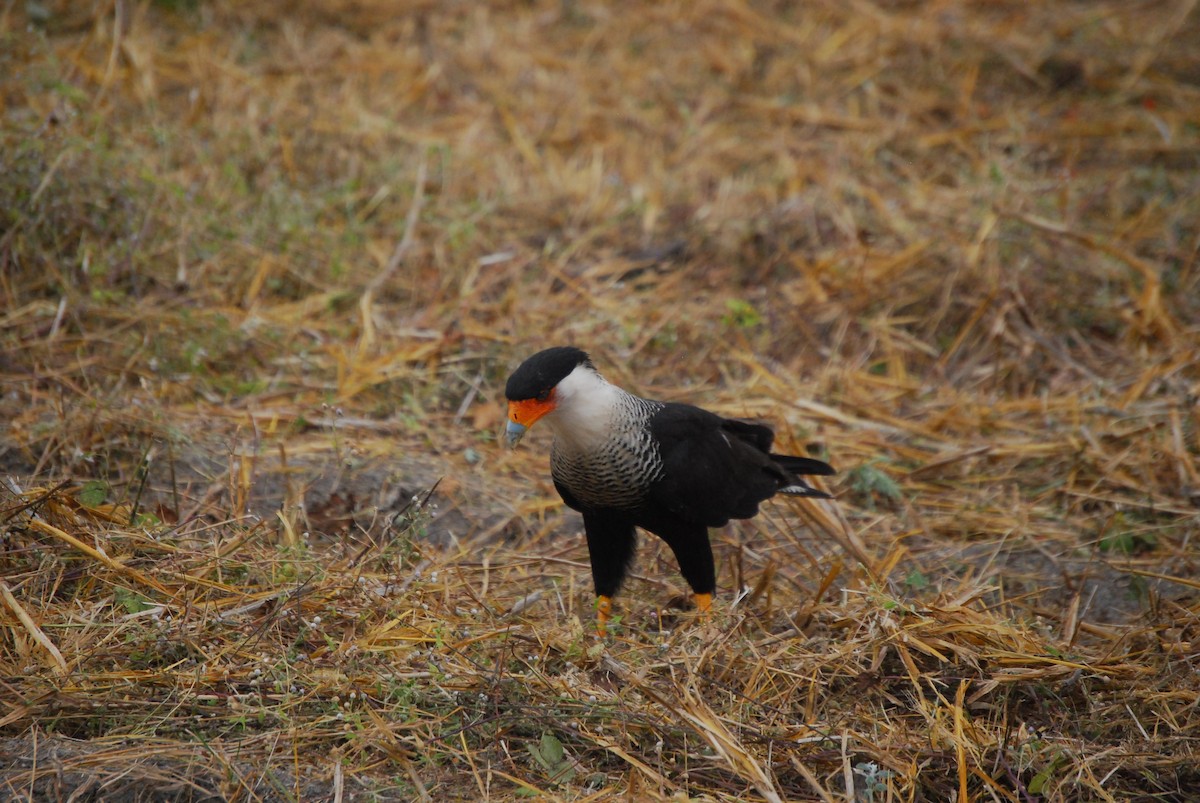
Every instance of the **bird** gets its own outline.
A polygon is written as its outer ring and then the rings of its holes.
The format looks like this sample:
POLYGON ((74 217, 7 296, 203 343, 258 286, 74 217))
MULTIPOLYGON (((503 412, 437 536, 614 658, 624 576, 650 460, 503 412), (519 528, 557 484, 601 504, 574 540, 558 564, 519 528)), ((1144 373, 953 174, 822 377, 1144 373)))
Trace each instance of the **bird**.
POLYGON ((750 519, 758 513, 760 503, 776 495, 830 499, 829 494, 806 483, 802 476, 835 474, 833 467, 822 460, 772 453, 774 431, 767 425, 723 417, 694 405, 641 398, 605 380, 586 351, 572 346, 555 346, 530 355, 508 378, 504 392, 509 406, 504 440, 513 449, 536 422, 544 420, 554 434, 550 461, 552 482, 565 504, 582 515, 596 598, 596 630, 604 635, 613 610, 613 601, 633 561, 638 527, 660 537, 674 552, 681 574, 691 588, 696 610, 703 616, 710 610, 716 588, 715 565, 708 531, 736 519, 750 519))

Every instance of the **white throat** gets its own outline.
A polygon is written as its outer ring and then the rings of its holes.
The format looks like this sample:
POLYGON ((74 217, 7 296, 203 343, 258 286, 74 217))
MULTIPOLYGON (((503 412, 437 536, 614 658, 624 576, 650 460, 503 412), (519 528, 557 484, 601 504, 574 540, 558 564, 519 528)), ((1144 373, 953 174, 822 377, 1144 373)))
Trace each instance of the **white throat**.
POLYGON ((620 408, 620 399, 626 392, 608 382, 593 369, 579 364, 569 375, 559 382, 555 389, 555 409, 545 416, 545 420, 563 446, 572 451, 589 451, 599 447, 612 437, 613 430, 612 423, 620 408))

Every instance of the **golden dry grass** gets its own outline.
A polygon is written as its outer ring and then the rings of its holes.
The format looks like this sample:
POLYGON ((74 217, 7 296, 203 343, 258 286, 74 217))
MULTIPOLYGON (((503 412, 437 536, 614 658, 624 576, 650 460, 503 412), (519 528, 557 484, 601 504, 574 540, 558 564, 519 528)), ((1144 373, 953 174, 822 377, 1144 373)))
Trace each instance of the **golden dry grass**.
POLYGON ((10 2, 0 9, 0 416, 7 422, 0 443, 0 715, 7 799, 340 799, 1181 800, 1199 787, 1196 569, 1200 556, 1200 15, 1196 2, 437 3, 334 0, 308 2, 10 2), (772 503, 760 518, 716 534, 722 596, 708 624, 667 606, 682 586, 669 555, 646 539, 610 639, 592 637, 587 551, 549 484, 544 433, 509 455, 497 446, 504 375, 533 349, 565 341, 588 347, 610 378, 636 391, 772 422, 787 448, 819 450, 839 468, 836 503, 772 503), (873 565, 861 567, 836 540, 862 545, 873 565))

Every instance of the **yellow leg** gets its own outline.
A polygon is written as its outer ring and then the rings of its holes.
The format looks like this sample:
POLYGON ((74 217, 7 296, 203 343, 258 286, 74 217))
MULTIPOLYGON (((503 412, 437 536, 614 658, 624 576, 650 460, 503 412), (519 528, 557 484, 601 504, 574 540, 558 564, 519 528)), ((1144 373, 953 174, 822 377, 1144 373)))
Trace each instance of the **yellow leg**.
POLYGON ((712 594, 708 593, 696 593, 694 596, 694 603, 700 617, 705 617, 710 610, 712 605, 712 594))
POLYGON ((604 635, 606 631, 607 622, 610 617, 612 609, 612 598, 602 595, 596 599, 596 627, 598 635, 604 635))

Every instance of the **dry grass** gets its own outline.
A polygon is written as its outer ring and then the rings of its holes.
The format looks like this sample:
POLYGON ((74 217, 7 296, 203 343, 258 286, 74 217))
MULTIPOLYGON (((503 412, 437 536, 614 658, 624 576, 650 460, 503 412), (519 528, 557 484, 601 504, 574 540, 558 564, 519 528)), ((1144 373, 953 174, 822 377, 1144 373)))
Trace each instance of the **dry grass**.
POLYGON ((16 799, 451 799, 1072 800, 1185 799, 1197 788, 1200 514, 1200 8, 1179 2, 452 3, 100 1, 5 4, 0 13, 0 272, 1 468, 0 690, 4 796, 16 799), (657 541, 645 542, 610 639, 592 637, 587 551, 548 482, 544 433, 511 455, 497 446, 503 376, 531 350, 560 341, 587 346, 609 376, 632 389, 773 422, 785 446, 820 450, 839 468, 836 505, 773 504, 761 518, 717 534, 722 599, 707 625, 666 607, 681 581, 657 541), (875 559, 870 572, 833 544, 831 533, 858 539, 875 559))

